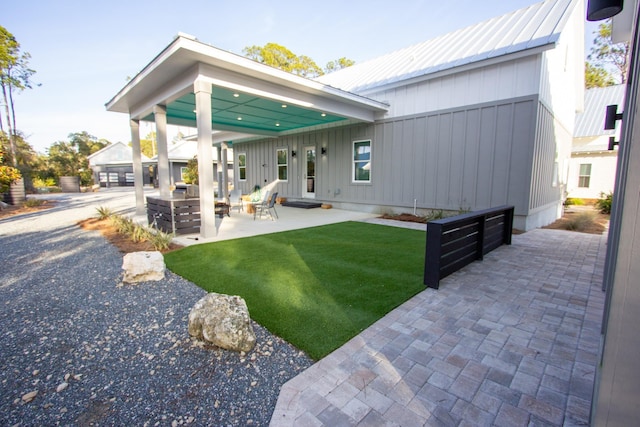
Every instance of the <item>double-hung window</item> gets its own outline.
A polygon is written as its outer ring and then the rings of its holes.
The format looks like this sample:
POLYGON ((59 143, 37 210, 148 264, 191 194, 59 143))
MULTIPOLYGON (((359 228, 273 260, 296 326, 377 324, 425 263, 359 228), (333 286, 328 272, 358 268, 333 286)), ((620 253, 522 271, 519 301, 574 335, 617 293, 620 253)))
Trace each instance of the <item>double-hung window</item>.
POLYGON ((277 175, 278 173, 277 179, 280 181, 287 181, 288 177, 288 150, 285 148, 277 149, 277 175))
POLYGON ((360 140, 353 142, 353 175, 352 173, 353 182, 366 183, 371 181, 371 140, 360 140))
POLYGON ((579 176, 578 187, 583 188, 589 188, 590 184, 591 170, 591 164, 580 164, 579 176))
POLYGON ((238 167, 239 181, 246 181, 247 177, 246 176, 246 153, 239 153, 238 156, 238 167))

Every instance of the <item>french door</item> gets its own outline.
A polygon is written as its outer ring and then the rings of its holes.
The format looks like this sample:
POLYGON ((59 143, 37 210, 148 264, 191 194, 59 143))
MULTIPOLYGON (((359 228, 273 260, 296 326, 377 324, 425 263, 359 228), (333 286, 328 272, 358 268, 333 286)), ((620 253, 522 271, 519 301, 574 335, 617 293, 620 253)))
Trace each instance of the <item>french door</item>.
POLYGON ((303 198, 315 198, 316 180, 316 151, 315 147, 309 146, 304 148, 304 159, 305 163, 304 168, 302 188, 302 194, 301 194, 303 198))

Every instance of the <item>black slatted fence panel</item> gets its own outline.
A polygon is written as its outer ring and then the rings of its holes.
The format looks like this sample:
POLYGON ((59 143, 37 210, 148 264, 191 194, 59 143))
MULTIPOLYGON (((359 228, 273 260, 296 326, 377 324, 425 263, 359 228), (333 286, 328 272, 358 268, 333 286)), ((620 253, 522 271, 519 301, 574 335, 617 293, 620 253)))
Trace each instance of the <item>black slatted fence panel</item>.
POLYGON ((441 279, 476 260, 482 260, 483 256, 487 253, 503 244, 511 244, 514 210, 514 206, 502 206, 495 208, 473 212, 452 217, 428 222, 427 227, 424 284, 429 287, 438 288, 441 279))

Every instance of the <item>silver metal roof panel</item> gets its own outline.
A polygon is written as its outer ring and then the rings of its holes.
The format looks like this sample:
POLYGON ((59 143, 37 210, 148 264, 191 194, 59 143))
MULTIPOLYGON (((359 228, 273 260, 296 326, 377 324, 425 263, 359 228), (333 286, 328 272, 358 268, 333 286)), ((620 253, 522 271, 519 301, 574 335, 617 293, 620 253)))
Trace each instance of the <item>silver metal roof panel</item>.
POLYGON ((614 135, 616 130, 604 130, 606 107, 609 105, 618 104, 618 112, 623 111, 626 85, 615 85, 606 87, 589 89, 585 91, 585 97, 584 112, 576 114, 576 121, 574 135, 575 138, 590 137, 604 135, 614 135))
POLYGON ((581 0, 547 0, 527 7, 396 51, 318 78, 320 82, 348 91, 356 93, 368 91, 380 86, 392 84, 416 77, 425 76, 457 67, 530 49, 548 46, 553 47, 574 7, 581 0))

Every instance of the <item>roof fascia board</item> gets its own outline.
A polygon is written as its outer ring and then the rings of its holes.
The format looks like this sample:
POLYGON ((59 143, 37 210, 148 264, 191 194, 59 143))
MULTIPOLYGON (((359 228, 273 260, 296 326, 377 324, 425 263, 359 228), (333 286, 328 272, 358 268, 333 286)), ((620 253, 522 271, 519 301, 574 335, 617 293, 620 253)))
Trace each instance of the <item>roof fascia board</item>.
POLYGON ((194 92, 194 83, 198 75, 198 71, 196 65, 189 70, 178 78, 171 81, 159 88, 148 90, 149 96, 140 100, 132 107, 127 111, 121 111, 127 112, 135 119, 140 119, 152 113, 155 105, 167 105, 188 93, 194 92))
MULTIPOLYGON (((291 74, 238 55, 219 49, 196 40, 178 36, 105 105, 108 111, 127 112, 125 99, 132 96, 138 86, 144 87, 144 82, 164 64, 183 53, 189 56, 189 52, 196 56, 188 59, 201 67, 208 66, 220 73, 224 72, 228 75, 253 77, 257 81, 264 80, 283 87, 294 88, 303 93, 318 95, 324 94, 328 96, 341 98, 345 102, 366 106, 379 112, 384 112, 388 110, 387 106, 380 102, 334 88, 315 81, 291 74)), ((143 105, 150 101, 135 102, 138 107, 134 108, 137 112, 134 116, 140 116, 143 109, 143 105)), ((171 90, 164 89, 165 94, 171 90)), ((156 95, 155 99, 163 97, 156 95)))
MULTIPOLYGON (((312 94, 277 84, 267 80, 254 78, 246 75, 241 75, 225 70, 217 69, 208 65, 199 64, 200 77, 212 85, 238 91, 292 105, 296 105, 302 108, 329 113, 366 122, 373 122, 378 112, 385 112, 388 108, 374 108, 360 104, 348 103, 344 99, 337 96, 322 96, 322 94, 312 94)), ((381 106, 385 104, 375 102, 381 106)))
POLYGON ((345 101, 366 105, 382 112, 388 110, 388 106, 375 100, 369 99, 360 95, 329 86, 311 79, 306 78, 266 65, 245 57, 219 49, 196 40, 184 39, 183 48, 205 56, 199 62, 217 68, 252 77, 258 80, 265 80, 274 84, 295 89, 299 91, 315 95, 323 94, 341 98, 345 101))

